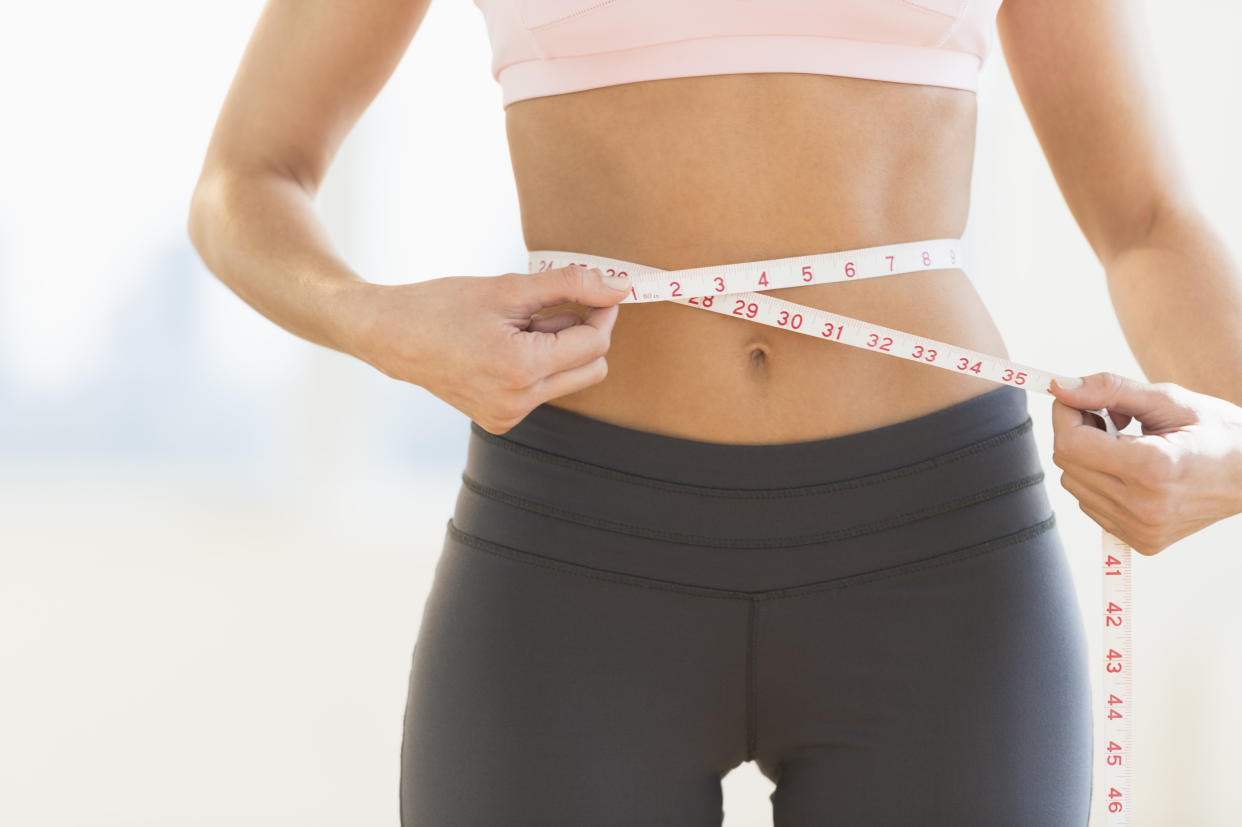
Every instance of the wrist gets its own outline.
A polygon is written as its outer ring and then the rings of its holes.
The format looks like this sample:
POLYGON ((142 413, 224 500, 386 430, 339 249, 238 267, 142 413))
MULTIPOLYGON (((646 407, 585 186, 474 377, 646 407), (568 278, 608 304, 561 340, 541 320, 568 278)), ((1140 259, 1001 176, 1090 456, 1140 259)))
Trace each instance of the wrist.
POLYGON ((359 280, 343 280, 334 286, 330 300, 333 312, 329 314, 330 320, 328 334, 332 348, 365 361, 369 343, 381 303, 380 297, 387 286, 359 280))

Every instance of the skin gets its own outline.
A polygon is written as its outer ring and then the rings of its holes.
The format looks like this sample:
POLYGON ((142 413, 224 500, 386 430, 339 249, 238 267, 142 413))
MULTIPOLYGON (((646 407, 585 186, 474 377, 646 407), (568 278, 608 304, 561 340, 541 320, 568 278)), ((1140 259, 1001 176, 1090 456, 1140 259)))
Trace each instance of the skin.
MULTIPOLYGON (((961 234, 967 217, 977 98, 969 91, 808 74, 762 73, 662 79, 515 102, 505 112, 526 247, 593 253, 668 269, 783 257, 961 234)), ((992 383, 672 303, 625 305, 613 331, 607 380, 551 403, 592 417, 647 431, 716 442, 779 443, 832 437, 902 420, 990 391, 992 383)), ((765 291, 785 299, 1006 356, 1001 336, 965 273, 955 269, 765 291)), ((564 304, 546 312, 586 309, 564 304)))
POLYGON ((1192 391, 1173 382, 1146 383, 1104 371, 1084 378, 1082 385, 1069 391, 1053 387, 1053 463, 1062 468, 1061 485, 1078 499, 1080 509, 1105 529, 1126 542, 1136 551, 1149 557, 1213 523, 1242 511, 1238 499, 1242 486, 1242 409, 1228 401, 1192 391), (1133 419, 1141 422, 1141 433, 1108 435, 1102 429, 1102 420, 1085 409, 1106 408, 1116 427, 1123 428, 1133 419))
MULTIPOLYGON (((671 303, 626 304, 594 274, 576 270, 435 278, 408 285, 370 285, 338 256, 313 210, 313 199, 339 145, 399 62, 425 13, 428 0, 360 0, 350 3, 268 0, 220 113, 191 207, 189 233, 208 267, 249 304, 298 336, 355 356, 391 377, 422 386, 494 433, 504 433, 542 402, 633 428, 692 439, 734 443, 779 443, 839 436, 915 417, 992 390, 994 383, 671 303)), ((961 235, 967 217, 977 98, 966 90, 807 74, 757 73, 662 79, 518 101, 506 109, 506 128, 527 248, 586 252, 674 269, 961 235)), ((1146 67, 1147 43, 1127 0, 1006 0, 997 19, 1013 79, 1067 203, 1103 265, 1121 326, 1148 378, 1218 397, 1222 405, 1195 425, 1212 450, 1180 445, 1186 491, 1213 490, 1201 503, 1183 504, 1178 525, 1216 520, 1242 509, 1242 452, 1233 425, 1242 386, 1242 276, 1189 199, 1146 67)), ((1005 357, 1004 341, 967 276, 958 269, 768 291, 783 298, 1005 357)), ((1063 483, 1093 518, 1128 542, 1149 527, 1101 504, 1106 468, 1126 485, 1159 477, 1153 450, 1121 466, 1108 460, 1125 446, 1117 437, 1104 449, 1065 437, 1090 420, 1060 399, 1053 403, 1063 483)), ((1139 552, 1154 553, 1160 538, 1144 532, 1139 552)), ((1085 408, 1128 404, 1116 397, 1085 408)))

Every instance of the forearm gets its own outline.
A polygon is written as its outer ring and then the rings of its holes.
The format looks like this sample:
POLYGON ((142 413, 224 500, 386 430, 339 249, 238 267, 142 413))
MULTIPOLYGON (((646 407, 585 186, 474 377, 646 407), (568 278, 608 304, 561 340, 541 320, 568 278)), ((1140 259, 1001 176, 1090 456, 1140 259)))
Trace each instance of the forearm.
POLYGON ((366 323, 362 296, 371 285, 350 269, 335 250, 307 192, 293 180, 277 173, 256 173, 246 175, 223 173, 205 175, 194 192, 187 229, 194 245, 209 270, 254 309, 283 328, 308 341, 351 354, 354 340, 366 323))
POLYGON ((1168 381, 1242 406, 1242 271, 1208 223, 1194 210, 1167 209, 1158 216, 1146 237, 1106 262, 1105 269, 1110 296, 1127 342, 1149 382, 1168 381))

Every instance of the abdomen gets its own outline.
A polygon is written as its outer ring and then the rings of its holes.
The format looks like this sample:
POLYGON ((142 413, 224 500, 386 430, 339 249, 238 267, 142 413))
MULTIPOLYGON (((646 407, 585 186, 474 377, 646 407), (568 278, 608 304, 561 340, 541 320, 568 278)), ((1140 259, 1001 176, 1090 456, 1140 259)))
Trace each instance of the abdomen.
MULTIPOLYGON (((967 217, 975 126, 975 95, 962 90, 805 74, 764 73, 665 79, 520 101, 507 109, 507 128, 527 247, 607 256, 666 269, 775 258, 961 235, 967 217)), ((851 433, 918 416, 994 389, 995 383, 683 305, 662 302, 621 305, 607 358, 610 372, 602 383, 548 403, 629 427, 707 441, 762 443, 802 441, 851 433)), ((964 271, 938 270, 769 291, 780 298, 1006 357, 1002 338, 964 271)))

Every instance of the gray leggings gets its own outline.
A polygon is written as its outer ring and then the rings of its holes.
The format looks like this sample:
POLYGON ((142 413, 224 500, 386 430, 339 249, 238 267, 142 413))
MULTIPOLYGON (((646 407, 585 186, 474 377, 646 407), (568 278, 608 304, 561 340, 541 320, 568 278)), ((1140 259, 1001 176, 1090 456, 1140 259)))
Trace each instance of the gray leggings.
POLYGON ((1044 483, 1024 390, 1002 385, 971 399, 910 420, 840 437, 775 445, 739 445, 682 439, 619 426, 544 404, 502 436, 470 425, 467 464, 414 647, 401 751, 400 811, 402 827, 695 827, 722 824, 722 776, 747 759, 776 784, 771 799, 775 827, 838 825, 1087 825, 1092 783, 1092 723, 1085 633, 1074 587, 1044 483))

